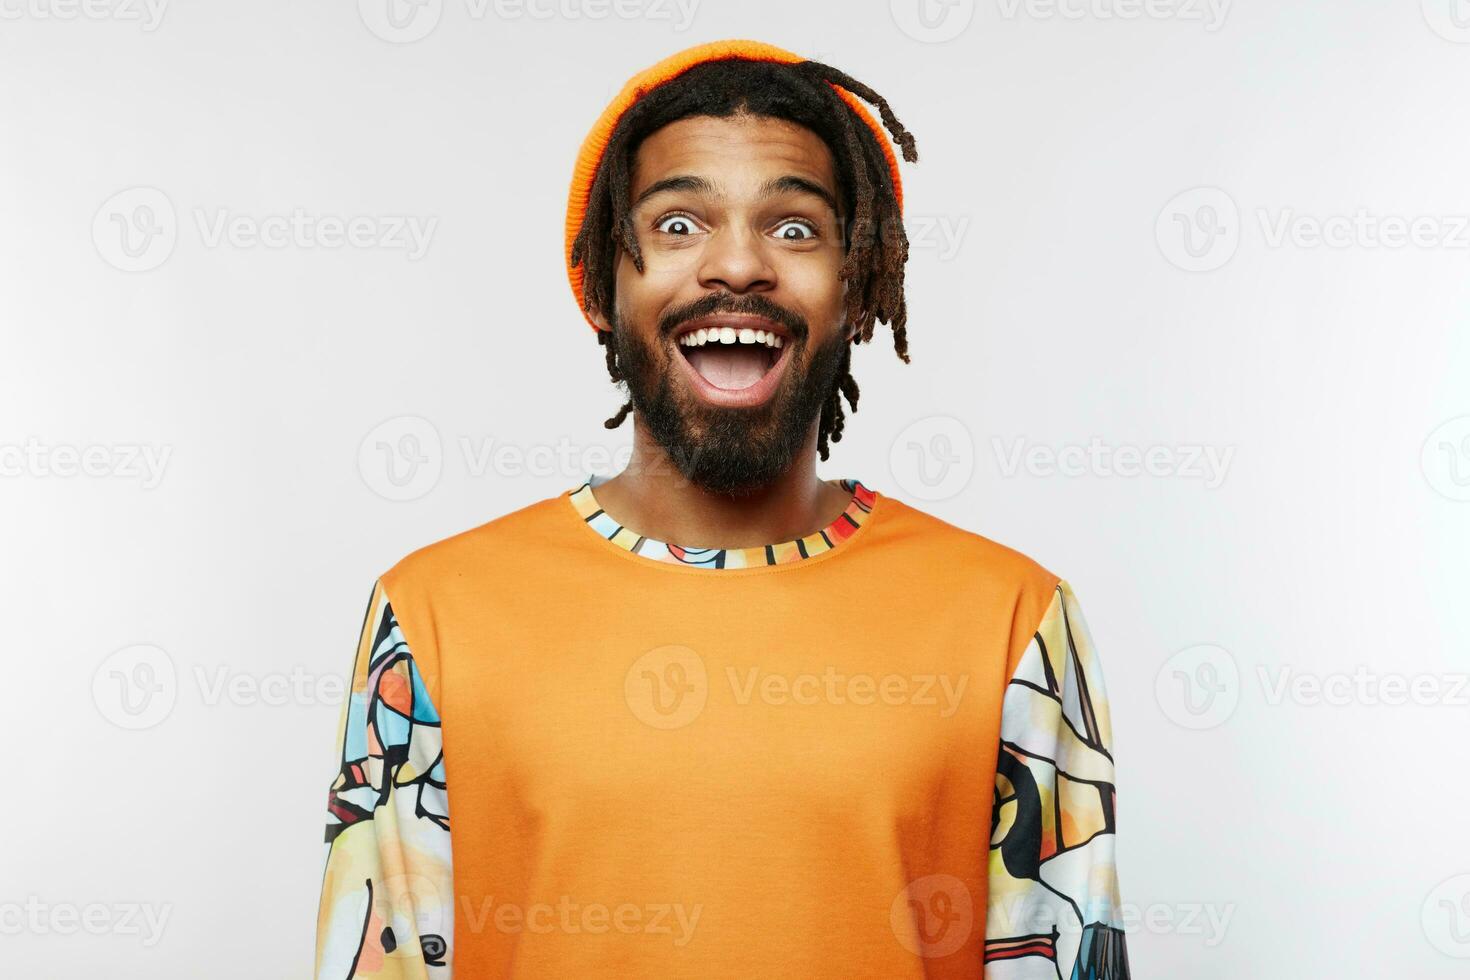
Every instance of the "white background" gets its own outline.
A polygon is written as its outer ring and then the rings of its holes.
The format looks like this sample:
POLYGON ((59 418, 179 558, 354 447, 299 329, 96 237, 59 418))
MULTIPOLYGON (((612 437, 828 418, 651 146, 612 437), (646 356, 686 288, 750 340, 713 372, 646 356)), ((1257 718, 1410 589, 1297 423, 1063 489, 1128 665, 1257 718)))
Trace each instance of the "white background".
POLYGON ((372 580, 409 550, 576 485, 631 437, 600 427, 621 401, 566 286, 561 259, 566 180, 585 129, 627 76, 680 47, 725 36, 757 37, 837 65, 882 92, 917 138, 922 160, 906 170, 912 365, 898 362, 886 327, 854 357, 862 404, 821 475, 849 476, 1029 554, 1075 584, 1103 658, 1113 709, 1120 811, 1119 870, 1139 978, 1462 977, 1470 966, 1470 883, 1466 529, 1470 518, 1470 189, 1464 95, 1470 87, 1470 5, 1460 0, 1248 0, 1211 9, 1201 0, 994 0, 889 4, 625 0, 621 8, 428 0, 392 28, 383 1, 134 4, 116 0, 0 0, 0 589, 4 593, 7 756, 0 886, 0 973, 30 977, 307 977, 310 969, 340 691, 372 580), (247 235, 299 210, 312 227, 267 247, 247 235), (363 243, 332 245, 330 223, 365 218, 363 243), (393 229, 402 216, 432 228, 419 255, 393 229), (1127 453, 1154 450, 1152 473, 1126 469, 1127 453))

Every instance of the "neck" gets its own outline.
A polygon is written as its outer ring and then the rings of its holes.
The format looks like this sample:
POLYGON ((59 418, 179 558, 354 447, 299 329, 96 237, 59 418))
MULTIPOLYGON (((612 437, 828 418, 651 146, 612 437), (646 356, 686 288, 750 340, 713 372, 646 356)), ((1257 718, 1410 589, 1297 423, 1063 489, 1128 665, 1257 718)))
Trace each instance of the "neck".
POLYGON ((711 548, 750 548, 793 540, 812 534, 836 520, 850 502, 850 494, 819 479, 816 473, 816 427, 792 466, 771 482, 737 498, 710 492, 688 481, 635 416, 633 452, 629 464, 622 472, 599 485, 595 492, 599 504, 620 523, 642 535, 690 547, 711 548), (712 532, 718 540, 705 540, 712 532))

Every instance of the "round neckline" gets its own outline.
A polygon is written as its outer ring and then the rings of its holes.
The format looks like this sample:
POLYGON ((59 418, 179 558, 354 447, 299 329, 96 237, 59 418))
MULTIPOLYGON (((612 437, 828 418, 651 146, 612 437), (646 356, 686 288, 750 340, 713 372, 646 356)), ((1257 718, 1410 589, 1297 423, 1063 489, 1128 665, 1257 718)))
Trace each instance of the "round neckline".
POLYGON ((607 549, 642 566, 692 574, 722 573, 724 577, 776 572, 814 564, 850 550, 852 544, 874 520, 882 496, 853 477, 827 481, 851 493, 847 507, 833 521, 809 535, 772 544, 742 548, 695 548, 674 545, 637 533, 603 510, 594 489, 611 477, 591 473, 581 485, 563 492, 577 521, 607 549))

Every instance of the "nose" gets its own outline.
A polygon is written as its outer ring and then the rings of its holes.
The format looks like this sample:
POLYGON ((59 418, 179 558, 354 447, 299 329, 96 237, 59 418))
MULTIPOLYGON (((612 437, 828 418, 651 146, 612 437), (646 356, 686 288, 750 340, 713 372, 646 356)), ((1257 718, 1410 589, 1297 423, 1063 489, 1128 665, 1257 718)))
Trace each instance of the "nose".
POLYGON ((776 273, 770 262, 760 235, 751 230, 734 226, 728 226, 712 234, 701 256, 698 271, 700 285, 707 289, 724 289, 735 294, 770 291, 776 284, 776 273))

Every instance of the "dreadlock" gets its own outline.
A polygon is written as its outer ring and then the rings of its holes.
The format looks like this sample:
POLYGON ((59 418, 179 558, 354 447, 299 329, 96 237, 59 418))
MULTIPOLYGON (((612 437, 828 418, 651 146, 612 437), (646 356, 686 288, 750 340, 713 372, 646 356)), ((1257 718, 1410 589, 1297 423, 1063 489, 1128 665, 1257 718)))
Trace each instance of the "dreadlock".
MULTIPOLYGON (((740 112, 783 119, 807 127, 824 140, 833 155, 845 216, 843 227, 845 257, 837 275, 847 284, 845 322, 855 328, 850 342, 844 349, 837 379, 824 400, 819 424, 818 451, 823 462, 829 457, 828 441, 840 441, 845 419, 839 395, 856 412, 859 388, 850 371, 852 344, 870 342, 877 322, 890 324, 897 356, 909 363, 903 284, 908 243, 884 152, 872 131, 831 88, 835 85, 873 105, 909 163, 918 161, 914 137, 904 128, 881 95, 836 68, 810 60, 794 64, 728 59, 698 64, 646 94, 623 114, 608 141, 592 185, 586 213, 572 248, 571 264, 583 266, 586 312, 612 311, 617 249, 627 252, 640 274, 644 266, 629 208, 629 181, 636 149, 649 134, 676 120, 695 115, 727 117, 740 112)), ((614 384, 625 381, 608 331, 597 331, 597 341, 605 347, 607 369, 614 384)), ((620 426, 633 407, 631 399, 603 424, 610 429, 620 426)))

